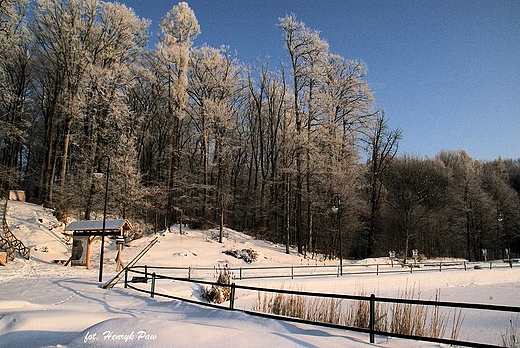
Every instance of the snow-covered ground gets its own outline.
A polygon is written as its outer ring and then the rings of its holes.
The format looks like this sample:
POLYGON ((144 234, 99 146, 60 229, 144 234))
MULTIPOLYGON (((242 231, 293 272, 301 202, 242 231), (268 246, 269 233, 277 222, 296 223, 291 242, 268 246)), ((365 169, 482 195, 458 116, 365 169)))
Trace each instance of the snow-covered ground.
MULTIPOLYGON (((368 343, 368 335, 348 331, 286 322, 250 316, 239 311, 228 311, 209 308, 159 297, 151 298, 130 289, 124 289, 122 281, 112 290, 101 289, 98 282, 99 244, 94 243, 91 268, 63 266, 52 261, 69 259, 70 251, 62 236, 63 229, 49 210, 27 203, 9 202, 8 221, 13 233, 31 248, 31 260, 17 259, 0 268, 0 347, 267 347, 355 347, 374 346, 368 343)), ((397 297, 408 289, 413 289, 414 298, 431 299, 440 291, 442 300, 450 301, 520 306, 520 268, 473 269, 454 270, 375 275, 371 274, 300 278, 235 280, 237 284, 264 287, 350 294, 371 293, 385 297, 397 297)), ((182 228, 188 233, 182 236, 176 231, 159 235, 159 242, 140 260, 139 265, 198 267, 213 267, 226 262, 231 267, 249 267, 245 262, 221 252, 228 250, 250 248, 258 252, 258 260, 252 264, 257 267, 337 264, 333 261, 303 259, 293 250, 288 256, 283 246, 257 240, 238 232, 227 230, 223 245, 215 241, 216 231, 196 231, 182 228)), ((510 316, 498 313, 474 311, 466 316, 459 339, 500 344, 500 333, 505 333, 510 316)), ((190 297, 199 297, 198 288, 159 280, 155 291, 190 297)), ((104 281, 110 279, 116 272, 116 244, 107 237, 104 261, 104 281)), ((377 336, 375 347, 430 347, 439 345, 377 336)), ((122 260, 125 264, 143 249, 154 236, 145 236, 124 248, 122 260)), ((242 308, 251 308, 256 295, 237 292, 236 305, 242 308)), ((370 262, 389 263, 387 258, 352 262, 362 267, 370 262)), ((512 316, 518 328, 518 316, 512 316)), ((148 289, 150 284, 141 284, 148 289)))

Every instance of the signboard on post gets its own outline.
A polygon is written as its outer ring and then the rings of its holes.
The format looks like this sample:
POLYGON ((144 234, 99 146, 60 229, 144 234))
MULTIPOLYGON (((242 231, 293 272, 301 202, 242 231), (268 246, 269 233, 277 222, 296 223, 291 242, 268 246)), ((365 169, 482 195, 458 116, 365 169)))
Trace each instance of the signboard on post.
POLYGON ((87 266, 88 269, 89 251, 89 237, 83 236, 79 237, 77 236, 73 236, 73 241, 71 261, 71 266, 87 266))
POLYGON ((412 251, 412 255, 414 260, 414 265, 417 261, 418 255, 418 251, 417 249, 413 249, 412 251))
POLYGON ((395 257, 395 251, 391 251, 390 250, 389 255, 391 261, 391 265, 393 268, 393 264, 395 257))

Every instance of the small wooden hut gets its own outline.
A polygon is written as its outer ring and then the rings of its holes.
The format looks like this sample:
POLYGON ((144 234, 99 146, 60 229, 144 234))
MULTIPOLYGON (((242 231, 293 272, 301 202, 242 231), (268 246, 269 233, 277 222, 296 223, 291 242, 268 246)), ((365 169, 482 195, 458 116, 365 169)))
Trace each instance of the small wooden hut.
MULTIPOLYGON (((64 232, 72 232, 73 244, 71 260, 71 264, 74 266, 85 266, 88 270, 90 267, 90 263, 91 243, 96 237, 103 236, 103 220, 86 220, 82 221, 76 221, 71 223, 65 228, 64 232)), ((128 231, 132 230, 131 224, 125 219, 119 220, 105 220, 105 229, 104 236, 115 236, 118 245, 117 266, 118 271, 122 268, 121 255, 123 245, 125 239, 128 235, 128 231)))

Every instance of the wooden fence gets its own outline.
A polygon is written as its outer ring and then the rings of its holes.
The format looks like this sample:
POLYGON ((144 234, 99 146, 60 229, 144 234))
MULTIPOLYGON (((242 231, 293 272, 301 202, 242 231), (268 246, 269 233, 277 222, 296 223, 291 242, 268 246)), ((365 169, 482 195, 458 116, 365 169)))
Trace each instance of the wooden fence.
MULTIPOLYGON (((274 319, 354 331, 369 334, 369 343, 375 343, 375 335, 432 342, 456 346, 479 347, 498 347, 502 346, 493 343, 478 342, 458 340, 452 331, 450 337, 434 337, 415 332, 405 333, 379 324, 383 316, 379 310, 383 304, 390 304, 394 310, 400 306, 419 308, 427 307, 432 308, 435 314, 440 308, 459 309, 460 311, 473 310, 475 315, 485 315, 483 311, 501 313, 507 316, 520 313, 520 307, 437 301, 432 301, 407 298, 392 298, 378 297, 373 294, 366 296, 310 292, 256 287, 240 285, 234 283, 224 284, 192 278, 194 268, 184 268, 189 277, 176 277, 169 275, 150 272, 150 270, 163 271, 174 269, 178 271, 183 268, 140 266, 125 269, 124 286, 139 292, 145 293, 152 297, 158 296, 228 310, 238 310, 251 315, 274 319), (363 324, 358 325, 303 319, 299 317, 269 313, 255 309, 241 307, 237 305, 238 292, 257 292, 258 298, 262 298, 261 294, 271 293, 275 296, 294 296, 310 298, 310 303, 317 299, 329 299, 339 301, 357 301, 365 304, 367 320, 363 324), (192 298, 184 298, 174 294, 158 292, 155 284, 159 281, 188 283, 201 287, 206 286, 228 288, 230 295, 229 300, 222 304, 210 303, 192 298), (149 287, 145 284, 151 283, 149 287)), ((459 311, 459 318, 448 319, 456 330, 462 321, 458 325, 455 321, 460 320, 461 313, 459 311)), ((202 268, 207 271, 213 268, 202 268)), ((291 273, 294 277, 294 267, 291 273)))

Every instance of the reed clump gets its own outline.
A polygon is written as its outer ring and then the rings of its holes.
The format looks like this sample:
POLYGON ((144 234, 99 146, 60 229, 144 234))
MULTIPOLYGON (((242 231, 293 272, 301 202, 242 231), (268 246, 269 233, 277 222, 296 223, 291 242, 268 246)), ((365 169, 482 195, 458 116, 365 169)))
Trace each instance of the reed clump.
POLYGON ((509 320, 509 327, 507 328, 505 333, 501 333, 501 343, 503 347, 520 348, 520 323, 518 315, 515 321, 511 317, 509 320))
MULTIPOLYGON (((361 328, 368 328, 370 323, 370 302, 366 300, 349 300, 334 298, 311 297, 297 294, 264 293, 259 293, 253 305, 252 310, 267 313, 297 318, 310 321, 321 322, 361 328)), ((375 330, 408 335, 438 338, 444 337, 450 323, 450 339, 456 340, 460 332, 464 319, 463 310, 454 310, 443 311, 437 306, 431 306, 402 303, 386 303, 376 302, 375 311, 375 330)), ((399 298, 409 300, 420 299, 420 292, 413 286, 406 288, 404 292, 399 294, 399 298)), ((362 290, 355 295, 366 297, 365 291, 362 290)), ((440 301, 440 291, 436 292, 435 301, 440 301)))
POLYGON ((251 310, 267 313, 297 318, 310 321, 330 323, 336 324, 341 322, 341 299, 331 298, 311 298, 295 294, 287 294, 259 292, 251 310))

